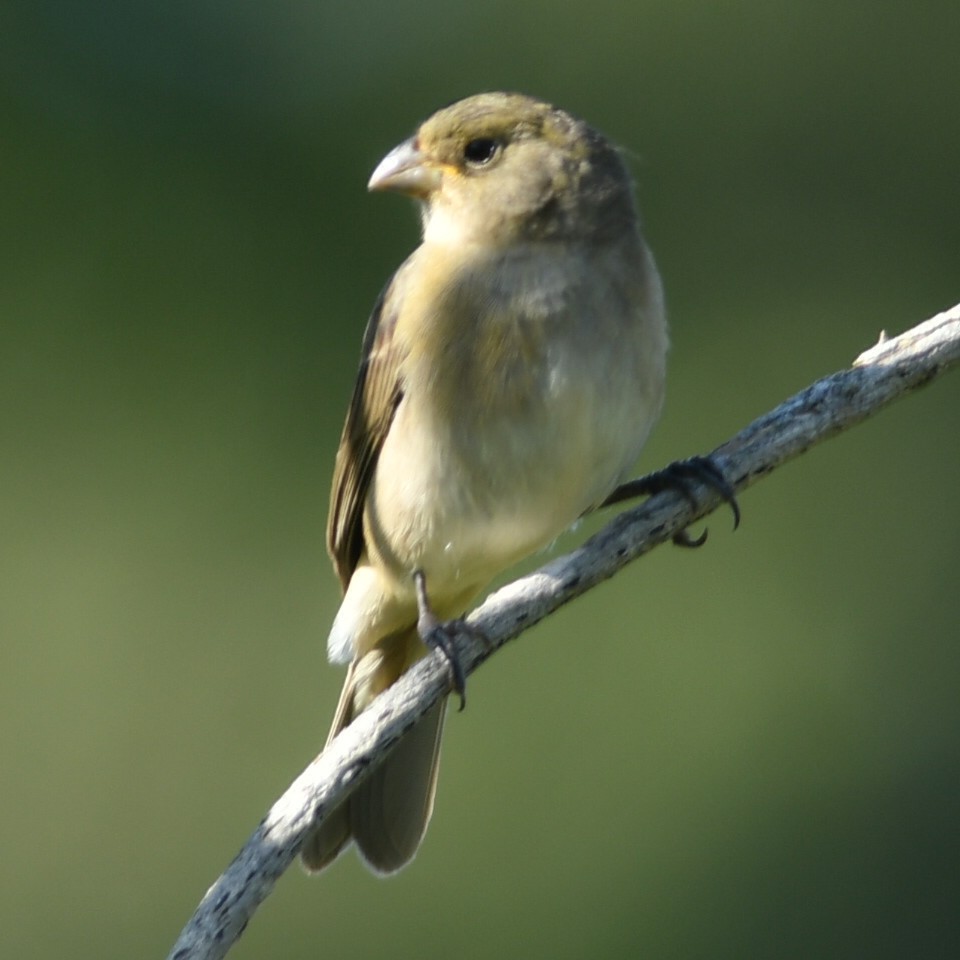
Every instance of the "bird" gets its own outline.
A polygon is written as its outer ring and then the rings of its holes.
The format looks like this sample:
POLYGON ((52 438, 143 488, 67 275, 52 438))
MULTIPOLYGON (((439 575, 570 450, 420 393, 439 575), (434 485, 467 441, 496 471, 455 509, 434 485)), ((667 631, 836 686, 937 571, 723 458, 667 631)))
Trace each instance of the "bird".
MULTIPOLYGON (((668 335, 660 275, 642 233, 631 174, 618 147, 586 122, 563 109, 525 94, 488 91, 440 108, 375 167, 367 189, 409 195, 419 205, 423 239, 383 288, 363 336, 361 361, 335 461, 326 542, 344 594, 327 640, 328 659, 348 666, 328 743, 417 660, 444 643, 444 625, 463 615, 496 575, 549 544, 607 498, 629 476, 663 404, 668 335)), ((307 836, 300 855, 308 872, 321 871, 352 844, 373 873, 389 876, 414 859, 432 815, 446 705, 444 697, 420 719, 376 770, 307 836)), ((453 658, 454 689, 463 689, 453 658)))

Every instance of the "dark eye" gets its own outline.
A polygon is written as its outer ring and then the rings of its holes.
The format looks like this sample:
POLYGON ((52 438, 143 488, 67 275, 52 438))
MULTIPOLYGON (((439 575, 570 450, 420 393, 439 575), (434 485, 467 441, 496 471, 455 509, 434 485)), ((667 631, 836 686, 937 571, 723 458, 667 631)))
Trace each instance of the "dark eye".
POLYGON ((496 154, 499 148, 499 142, 491 138, 477 138, 468 142, 464 148, 463 155, 466 162, 475 166, 481 166, 489 162, 496 154))

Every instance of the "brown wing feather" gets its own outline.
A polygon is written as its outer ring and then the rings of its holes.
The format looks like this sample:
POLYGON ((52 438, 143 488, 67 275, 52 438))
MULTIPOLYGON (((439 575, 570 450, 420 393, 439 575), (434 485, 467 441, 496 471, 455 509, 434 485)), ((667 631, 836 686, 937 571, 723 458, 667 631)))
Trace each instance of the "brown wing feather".
POLYGON ((363 514, 366 497, 379 454, 402 395, 399 372, 401 357, 393 338, 402 267, 382 292, 373 310, 364 335, 360 367, 341 437, 335 464, 327 529, 327 546, 342 586, 345 590, 363 550, 363 514))

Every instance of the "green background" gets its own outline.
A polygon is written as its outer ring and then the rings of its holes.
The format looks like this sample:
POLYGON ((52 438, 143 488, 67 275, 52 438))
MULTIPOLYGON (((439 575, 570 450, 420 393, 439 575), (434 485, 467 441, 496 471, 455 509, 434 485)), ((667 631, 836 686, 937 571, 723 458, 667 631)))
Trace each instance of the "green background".
MULTIPOLYGON (((0 8, 0 953, 5 957, 163 957, 200 898, 273 800, 322 744, 342 676, 324 661, 324 639, 339 597, 322 545, 329 475, 368 310, 386 277, 417 241, 416 217, 406 201, 364 194, 374 163, 439 105, 486 88, 530 91, 581 114, 630 150, 647 229, 665 279, 674 332, 667 409, 640 467, 707 450, 794 391, 850 361, 885 329, 895 333, 960 300, 960 127, 957 2, 486 2, 54 3, 39 0, 0 8)), ((472 678, 469 710, 450 718, 436 817, 415 865, 390 882, 371 878, 351 854, 318 880, 291 869, 231 955, 240 958, 384 957, 931 958, 960 956, 960 666, 958 578, 960 375, 956 373, 773 475, 744 496, 741 531, 718 513, 703 551, 658 550, 505 650, 472 678)))

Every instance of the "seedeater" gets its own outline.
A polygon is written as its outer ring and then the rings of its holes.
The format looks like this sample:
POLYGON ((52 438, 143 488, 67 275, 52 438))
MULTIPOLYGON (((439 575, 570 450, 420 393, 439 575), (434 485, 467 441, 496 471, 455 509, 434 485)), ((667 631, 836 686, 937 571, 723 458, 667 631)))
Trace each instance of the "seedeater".
MULTIPOLYGON (((330 661, 349 664, 330 739, 444 636, 437 625, 462 615, 495 575, 550 542, 603 501, 628 475, 662 407, 668 340, 660 278, 640 229, 630 176, 618 149, 586 123, 547 103, 513 93, 484 93, 440 109, 375 167, 368 189, 405 193, 419 201, 423 242, 394 274, 375 306, 364 337, 361 363, 336 458, 327 531, 328 548, 345 594, 327 641, 330 661)), ((372 871, 388 875, 411 861, 423 837, 433 808, 445 704, 442 700, 405 736, 388 759, 306 841, 301 855, 308 870, 323 870, 351 841, 372 871)))

